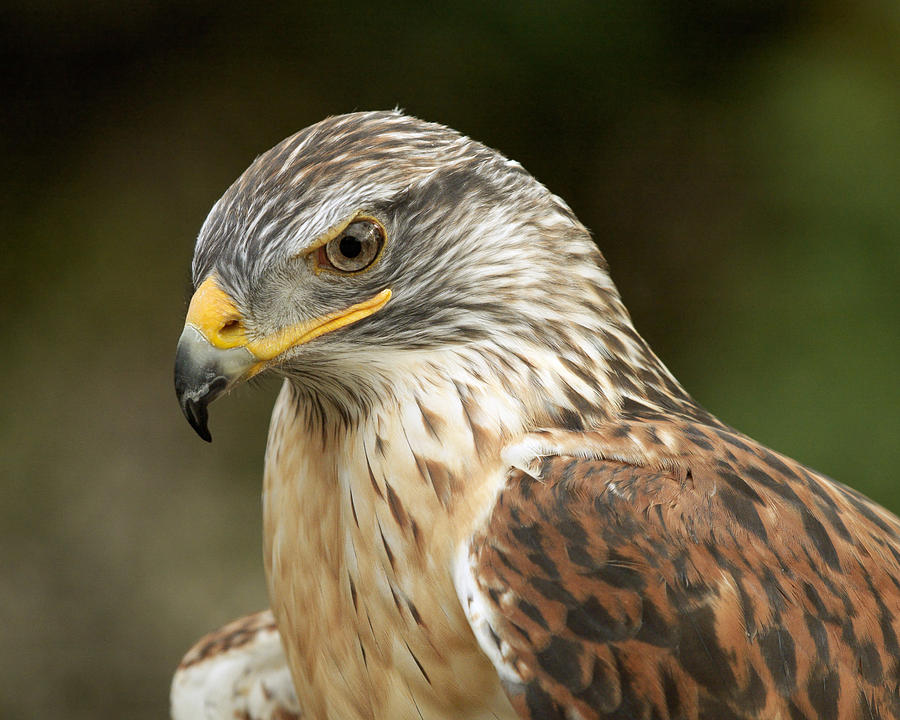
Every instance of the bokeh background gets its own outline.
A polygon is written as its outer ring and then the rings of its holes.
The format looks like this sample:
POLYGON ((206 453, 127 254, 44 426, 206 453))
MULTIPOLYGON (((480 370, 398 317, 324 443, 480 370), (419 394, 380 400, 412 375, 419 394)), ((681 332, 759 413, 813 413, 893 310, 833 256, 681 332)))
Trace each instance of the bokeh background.
POLYGON ((260 557, 260 477, 268 414, 278 383, 243 389, 213 409, 211 447, 198 440, 179 414, 171 384, 172 354, 185 312, 192 242, 210 205, 255 156, 294 131, 331 113, 396 106, 455 127, 517 159, 570 204, 595 234, 639 328, 689 390, 721 418, 900 511, 900 281, 900 3, 890 0, 784 2, 777 0, 608 0, 576 2, 457 2, 445 8, 421 3, 293 3, 282 6, 224 2, 74 3, 40 0, 0 10, 0 148, 2 403, 0 414, 0 715, 4 718, 164 718, 171 670, 194 638, 231 618, 266 605, 260 557))

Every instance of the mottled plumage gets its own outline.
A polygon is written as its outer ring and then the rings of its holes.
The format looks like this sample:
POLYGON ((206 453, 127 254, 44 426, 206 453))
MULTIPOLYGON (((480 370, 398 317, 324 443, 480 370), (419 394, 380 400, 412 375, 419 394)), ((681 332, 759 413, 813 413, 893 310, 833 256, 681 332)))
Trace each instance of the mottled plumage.
POLYGON ((301 713, 287 666, 279 633, 270 612, 265 611, 239 619, 200 639, 185 656, 177 669, 172 688, 172 720, 232 719, 237 720, 299 720, 301 713))
MULTIPOLYGON (((193 268, 195 293, 178 350, 175 386, 188 419, 205 438, 207 403, 245 378, 270 369, 286 377, 270 427, 264 486, 264 556, 272 608, 303 718, 469 720, 483 719, 700 718, 900 718, 900 520, 865 498, 730 429, 695 403, 635 331, 597 247, 567 206, 515 163, 449 129, 392 112, 343 115, 305 129, 258 158, 215 205, 198 238, 193 268), (357 269, 361 238, 381 238, 357 269), (351 273, 331 265, 346 252, 351 273)), ((264 617, 241 621, 188 654, 173 684, 173 712, 178 720, 205 706, 206 717, 265 720, 298 710, 283 691, 261 693, 281 699, 248 709, 246 685, 262 688, 283 661, 275 633, 264 617), (220 658, 228 658, 229 673, 214 671, 220 658), (268 652, 251 652, 257 634, 268 652)))
POLYGON ((473 540, 469 556, 476 589, 487 597, 493 616, 489 639, 513 674, 505 683, 522 718, 568 718, 573 708, 577 717, 790 718, 899 717, 898 670, 900 524, 896 518, 853 491, 733 431, 685 421, 648 419, 637 415, 599 433, 542 433, 540 455, 527 470, 513 470, 485 528, 473 540))

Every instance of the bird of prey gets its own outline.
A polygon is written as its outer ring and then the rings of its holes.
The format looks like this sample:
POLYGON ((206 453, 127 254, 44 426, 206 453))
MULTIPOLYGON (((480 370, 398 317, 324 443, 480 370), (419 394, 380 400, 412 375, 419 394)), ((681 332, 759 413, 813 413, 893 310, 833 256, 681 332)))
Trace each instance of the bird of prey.
POLYGON ((867 498, 730 428, 693 401, 635 330, 598 248, 568 206, 516 163, 452 130, 393 111, 333 116, 290 137, 256 159, 214 206, 199 234, 192 269, 195 289, 177 350, 174 379, 180 405, 194 429, 208 441, 207 404, 239 383, 264 371, 285 378, 270 425, 264 472, 264 558, 272 615, 253 616, 209 636, 188 655, 174 678, 173 711, 176 718, 290 718, 346 720, 841 719, 900 718, 900 520, 867 498))

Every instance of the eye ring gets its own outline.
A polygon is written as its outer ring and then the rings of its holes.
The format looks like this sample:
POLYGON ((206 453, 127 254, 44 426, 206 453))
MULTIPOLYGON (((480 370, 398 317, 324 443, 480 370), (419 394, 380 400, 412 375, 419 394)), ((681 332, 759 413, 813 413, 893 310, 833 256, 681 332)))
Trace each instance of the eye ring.
POLYGON ((374 218, 360 217, 349 223, 342 231, 319 248, 316 259, 318 268, 332 271, 341 274, 355 274, 365 271, 374 264, 379 257, 384 246, 385 234, 383 227, 374 218))

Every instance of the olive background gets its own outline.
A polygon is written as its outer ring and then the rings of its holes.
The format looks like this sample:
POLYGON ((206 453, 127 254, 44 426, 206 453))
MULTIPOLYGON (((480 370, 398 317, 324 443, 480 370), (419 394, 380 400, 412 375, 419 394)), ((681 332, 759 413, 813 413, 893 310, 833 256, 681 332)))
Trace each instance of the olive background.
POLYGON ((0 716, 7 718, 166 718, 169 677, 183 652, 203 632, 266 604, 260 549, 260 481, 268 416, 278 384, 273 378, 239 390, 212 408, 213 445, 202 444, 180 415, 172 387, 173 352, 186 308, 192 243, 209 207, 251 160, 285 136, 332 113, 399 106, 422 118, 446 123, 516 159, 574 208, 605 254, 639 331, 700 402, 740 429, 900 511, 900 381, 900 4, 892 0, 782 2, 777 0, 609 0, 576 2, 334 3, 247 4, 226 2, 78 3, 41 0, 0 7, 0 135, 4 172, 0 173, 0 307, 2 402, 0 417, 0 716))

